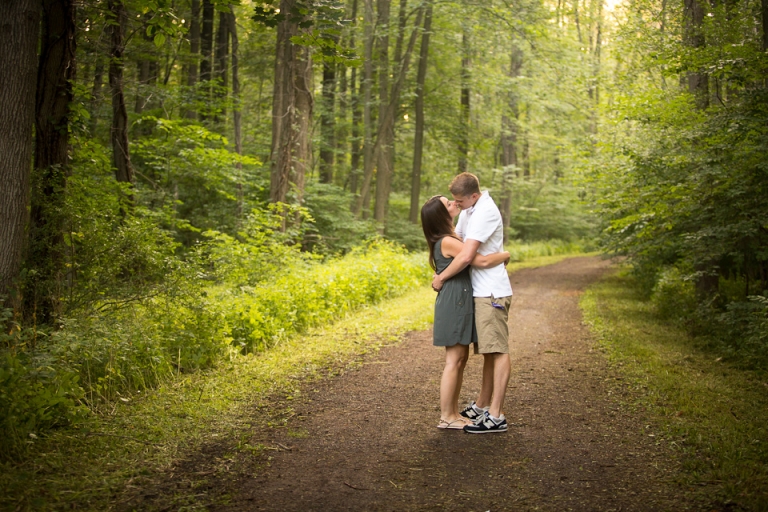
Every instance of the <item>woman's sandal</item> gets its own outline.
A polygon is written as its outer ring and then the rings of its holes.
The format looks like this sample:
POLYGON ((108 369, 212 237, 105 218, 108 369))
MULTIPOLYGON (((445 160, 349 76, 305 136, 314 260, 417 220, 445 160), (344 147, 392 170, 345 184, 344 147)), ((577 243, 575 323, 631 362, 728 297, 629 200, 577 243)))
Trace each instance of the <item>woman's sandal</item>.
POLYGON ((440 418, 440 422, 437 426, 438 429, 450 429, 463 430, 464 426, 468 424, 464 419, 457 419, 449 422, 449 421, 440 418))

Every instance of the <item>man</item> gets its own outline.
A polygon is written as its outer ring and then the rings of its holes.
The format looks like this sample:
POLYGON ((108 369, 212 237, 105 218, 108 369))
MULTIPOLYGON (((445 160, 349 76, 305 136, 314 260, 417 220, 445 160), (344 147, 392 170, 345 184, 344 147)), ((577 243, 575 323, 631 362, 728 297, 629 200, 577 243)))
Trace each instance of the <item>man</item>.
MULTIPOLYGON (((482 354, 484 358, 481 390, 477 400, 465 408, 461 415, 474 421, 473 425, 464 426, 464 431, 470 433, 482 433, 505 432, 508 427, 502 408, 510 373, 508 317, 512 291, 505 266, 501 264, 495 267, 484 269, 472 267, 470 271, 475 305, 475 318, 478 337, 476 352, 482 354)), ((500 212, 487 191, 481 193, 477 176, 464 172, 452 179, 449 189, 457 205, 462 209, 456 229, 457 236, 464 239, 464 248, 441 274, 433 276, 433 288, 439 291, 444 283, 470 264, 476 253, 483 255, 503 251, 503 225, 500 212)))

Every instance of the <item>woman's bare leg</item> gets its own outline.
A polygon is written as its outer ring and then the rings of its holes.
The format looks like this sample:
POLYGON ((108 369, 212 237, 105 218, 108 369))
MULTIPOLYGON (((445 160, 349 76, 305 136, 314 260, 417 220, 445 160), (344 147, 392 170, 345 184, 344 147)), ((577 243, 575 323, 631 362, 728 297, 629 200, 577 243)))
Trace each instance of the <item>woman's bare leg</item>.
POLYGON ((468 357, 468 346, 457 344, 450 347, 446 347, 446 361, 444 370, 441 378, 440 393, 440 397, 441 419, 449 422, 463 418, 459 414, 458 405, 458 401, 462 383, 464 370, 468 357))

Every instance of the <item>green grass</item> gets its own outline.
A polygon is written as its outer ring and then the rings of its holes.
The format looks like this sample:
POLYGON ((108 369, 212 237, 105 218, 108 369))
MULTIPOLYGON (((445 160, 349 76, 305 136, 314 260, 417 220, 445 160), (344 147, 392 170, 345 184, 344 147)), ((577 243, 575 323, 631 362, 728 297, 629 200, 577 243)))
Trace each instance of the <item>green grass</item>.
POLYGON ((768 376, 735 368, 696 348, 696 342, 681 329, 661 320, 650 303, 642 300, 632 278, 620 271, 590 288, 580 301, 585 320, 597 336, 610 361, 631 383, 629 407, 645 407, 664 432, 662 442, 666 442, 680 454, 684 472, 680 476, 680 481, 696 494, 749 510, 768 510, 768 376))
MULTIPOLYGON (((0 467, 0 509, 21 510, 103 510, 115 508, 137 489, 143 489, 206 443, 220 439, 229 440, 235 451, 256 454, 271 447, 250 444, 250 431, 283 426, 290 415, 290 404, 281 416, 254 415, 253 411, 268 404, 275 395, 288 405, 312 380, 327 377, 361 363, 360 356, 398 341, 404 332, 429 328, 433 318, 434 293, 427 285, 398 297, 349 314, 334 324, 283 341, 264 353, 234 358, 214 370, 178 376, 154 390, 123 396, 73 428, 54 430, 44 437, 29 440, 29 455, 21 463, 6 463, 0 467)), ((509 265, 509 271, 552 264, 570 256, 562 254, 531 259, 509 265)), ((187 508, 198 501, 193 485, 188 493, 169 498, 173 509, 187 508)), ((288 435, 299 438, 308 434, 297 429, 288 435)))

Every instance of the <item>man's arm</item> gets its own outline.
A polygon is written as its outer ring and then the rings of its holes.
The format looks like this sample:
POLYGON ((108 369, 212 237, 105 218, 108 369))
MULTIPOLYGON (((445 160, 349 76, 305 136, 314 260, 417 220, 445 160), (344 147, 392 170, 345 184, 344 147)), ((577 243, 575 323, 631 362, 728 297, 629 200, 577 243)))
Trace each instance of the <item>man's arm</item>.
POLYGON ((440 274, 435 274, 433 278, 432 286, 434 290, 438 291, 442 288, 443 283, 460 272, 465 268, 470 265, 475 256, 480 245, 479 241, 471 239, 465 239, 463 248, 459 254, 455 256, 450 265, 440 274))

